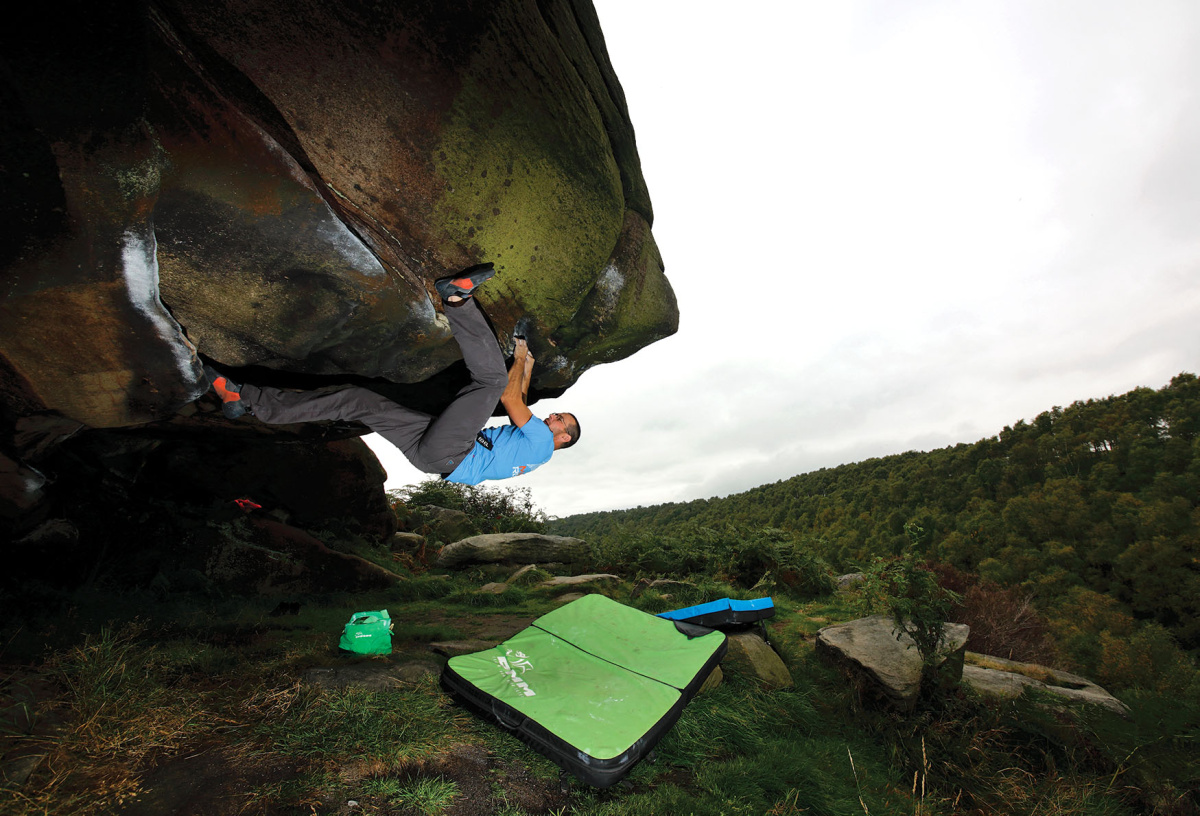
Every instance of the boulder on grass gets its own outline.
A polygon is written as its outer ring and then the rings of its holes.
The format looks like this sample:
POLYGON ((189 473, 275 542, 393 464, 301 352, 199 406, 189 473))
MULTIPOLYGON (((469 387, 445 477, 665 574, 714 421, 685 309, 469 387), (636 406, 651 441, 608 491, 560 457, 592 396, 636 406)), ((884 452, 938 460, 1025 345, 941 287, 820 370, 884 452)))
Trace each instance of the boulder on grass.
POLYGON ((421 507, 416 515, 421 521, 423 529, 427 530, 429 538, 444 542, 452 542, 477 534, 479 530, 474 521, 463 511, 441 507, 436 505, 426 505, 421 507))
POLYGON ((416 533, 406 532, 397 532, 392 535, 389 541, 389 547, 392 552, 404 552, 418 550, 425 546, 426 540, 424 536, 416 533))
POLYGON ((436 564, 437 568, 453 568, 482 563, 545 563, 552 562, 577 563, 586 559, 590 553, 588 546, 585 542, 577 538, 530 533, 502 533, 471 536, 448 545, 440 551, 436 564))
POLYGON ((836 585, 839 590, 849 589, 857 586, 865 581, 866 577, 864 573, 860 572, 855 572, 839 576, 836 580, 836 585))
POLYGON ((795 685, 788 669, 774 649, 760 636, 753 632, 730 634, 727 639, 728 649, 722 664, 735 670, 754 676, 765 686, 773 689, 790 687, 795 685))
POLYGON ((1101 687, 1083 677, 1037 664, 1019 662, 971 652, 966 652, 962 678, 965 683, 982 696, 1006 699, 1019 697, 1027 689, 1034 688, 1061 699, 1066 703, 1081 703, 1100 706, 1122 716, 1128 716, 1129 708, 1101 687))
MULTIPOLYGON (((921 689, 922 659, 914 641, 907 635, 897 630, 891 616, 876 615, 823 628, 818 632, 816 647, 819 654, 852 674, 863 677, 870 687, 886 700, 902 709, 909 709, 915 704, 921 689)), ((969 627, 962 624, 946 624, 944 630, 945 638, 942 649, 936 660, 939 676, 945 682, 956 682, 962 675, 963 658, 969 627)))

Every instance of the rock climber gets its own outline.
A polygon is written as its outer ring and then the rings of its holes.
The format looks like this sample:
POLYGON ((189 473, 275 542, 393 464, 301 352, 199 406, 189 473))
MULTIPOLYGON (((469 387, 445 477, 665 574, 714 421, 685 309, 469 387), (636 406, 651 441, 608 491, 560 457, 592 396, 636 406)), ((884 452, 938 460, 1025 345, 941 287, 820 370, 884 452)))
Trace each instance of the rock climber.
POLYGON ((506 370, 500 346, 473 295, 477 287, 495 274, 492 264, 484 264, 459 275, 440 279, 434 283, 472 379, 441 414, 436 416, 410 409, 360 386, 345 386, 334 390, 294 391, 234 382, 210 366, 204 366, 212 389, 221 398, 224 416, 234 419, 249 413, 269 425, 331 420, 360 421, 398 448, 418 470, 442 475, 446 480, 470 485, 522 475, 549 461, 554 451, 572 446, 581 434, 575 415, 551 412, 544 421, 534 415, 526 403, 534 362, 524 338, 516 338, 513 364, 506 370), (507 425, 484 428, 499 400, 511 422, 507 425))

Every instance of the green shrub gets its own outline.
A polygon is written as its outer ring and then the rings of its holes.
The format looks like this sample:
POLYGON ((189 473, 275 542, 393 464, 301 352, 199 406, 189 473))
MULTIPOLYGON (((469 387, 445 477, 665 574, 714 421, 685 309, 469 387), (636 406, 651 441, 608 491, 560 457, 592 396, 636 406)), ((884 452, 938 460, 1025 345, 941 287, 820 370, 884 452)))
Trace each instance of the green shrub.
POLYGON ((593 555, 598 569, 615 572, 631 577, 672 577, 687 576, 725 582, 745 589, 758 588, 769 592, 773 586, 782 585, 804 596, 815 597, 833 592, 836 585, 828 564, 795 534, 773 528, 745 528, 734 525, 706 526, 683 522, 669 536, 651 536, 623 530, 593 545, 593 555))
MULTIPOLYGON (((955 607, 961 601, 960 595, 940 585, 936 574, 916 555, 915 548, 910 548, 905 554, 888 558, 876 557, 863 571, 865 577, 860 587, 860 614, 871 614, 883 612, 891 615, 898 629, 912 638, 922 658, 923 674, 927 677, 933 674, 945 636, 945 625, 955 607)), ((915 542, 919 536, 920 528, 906 527, 915 542)), ((923 688, 932 689, 934 684, 923 682, 923 688)))
POLYGON ((463 512, 474 521, 483 533, 523 532, 544 533, 548 518, 534 503, 528 487, 498 487, 486 485, 466 485, 433 479, 420 483, 388 492, 393 509, 401 521, 416 507, 432 505, 463 512))
POLYGON ((270 743, 275 751, 290 756, 335 761, 351 756, 367 761, 395 765, 406 761, 423 759, 437 753, 461 728, 465 715, 451 705, 450 699, 424 688, 371 691, 358 688, 328 689, 295 684, 285 688, 264 690, 247 702, 245 707, 260 718, 254 730, 270 743))

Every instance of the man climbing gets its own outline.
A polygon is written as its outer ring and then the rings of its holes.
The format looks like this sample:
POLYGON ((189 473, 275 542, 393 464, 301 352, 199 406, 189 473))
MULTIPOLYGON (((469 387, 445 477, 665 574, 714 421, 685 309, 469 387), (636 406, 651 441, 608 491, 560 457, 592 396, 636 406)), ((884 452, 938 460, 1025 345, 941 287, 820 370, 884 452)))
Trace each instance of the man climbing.
POLYGON ((449 481, 475 485, 485 480, 503 479, 528 473, 550 459, 554 451, 573 445, 579 436, 579 425, 573 414, 550 414, 545 421, 533 415, 526 402, 534 361, 523 338, 517 338, 513 364, 506 373, 503 354, 473 295, 475 288, 495 274, 491 264, 484 264, 458 277, 440 278, 435 284, 472 381, 458 392, 450 406, 437 416, 406 408, 367 389, 353 385, 330 391, 298 392, 248 384, 238 385, 206 365, 205 371, 227 417, 236 418, 248 412, 269 425, 329 420, 351 420, 361 422, 396 446, 416 468, 424 472, 441 474, 449 481), (503 406, 512 424, 483 429, 498 400, 503 406))

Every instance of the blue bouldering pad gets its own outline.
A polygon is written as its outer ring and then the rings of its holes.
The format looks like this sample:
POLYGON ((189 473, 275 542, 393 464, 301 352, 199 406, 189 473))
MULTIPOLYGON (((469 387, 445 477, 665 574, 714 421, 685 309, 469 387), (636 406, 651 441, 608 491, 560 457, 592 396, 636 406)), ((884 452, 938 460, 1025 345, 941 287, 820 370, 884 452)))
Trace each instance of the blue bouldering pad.
POLYGON ((751 624, 773 616, 776 610, 770 597, 744 601, 726 598, 720 600, 661 613, 657 617, 717 629, 726 626, 731 626, 751 624))

